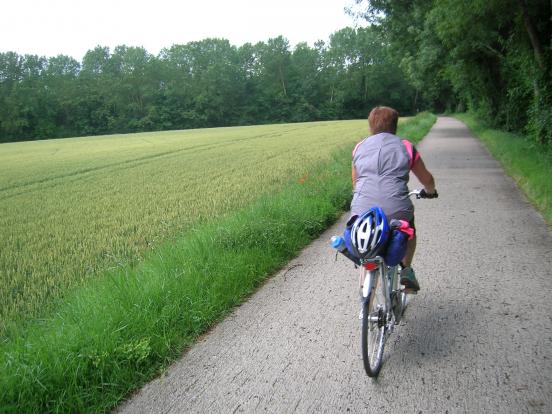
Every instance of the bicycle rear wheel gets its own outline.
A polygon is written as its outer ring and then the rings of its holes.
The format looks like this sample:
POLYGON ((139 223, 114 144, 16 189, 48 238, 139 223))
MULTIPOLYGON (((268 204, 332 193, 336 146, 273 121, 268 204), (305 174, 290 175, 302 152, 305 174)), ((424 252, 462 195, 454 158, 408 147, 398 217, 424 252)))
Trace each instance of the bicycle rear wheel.
POLYGON ((399 282, 400 276, 400 271, 401 267, 399 265, 398 267, 390 268, 389 273, 391 281, 392 281, 391 286, 391 301, 396 325, 400 322, 406 308, 407 300, 407 296, 404 289, 400 286, 399 282))
POLYGON ((373 377, 377 377, 381 368, 385 339, 386 319, 387 311, 383 294, 382 289, 378 287, 378 272, 366 276, 375 278, 373 285, 366 298, 363 298, 362 311, 361 340, 362 354, 365 370, 368 376, 373 377))

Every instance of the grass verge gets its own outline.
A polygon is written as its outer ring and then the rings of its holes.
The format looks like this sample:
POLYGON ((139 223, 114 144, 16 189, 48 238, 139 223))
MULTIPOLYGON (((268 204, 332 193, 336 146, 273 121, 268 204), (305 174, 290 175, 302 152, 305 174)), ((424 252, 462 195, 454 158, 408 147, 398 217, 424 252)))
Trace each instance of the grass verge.
POLYGON ((524 138, 523 136, 489 128, 470 114, 458 114, 454 116, 466 123, 472 132, 481 140, 492 155, 499 161, 509 176, 510 175, 532 203, 542 214, 549 226, 552 226, 552 179, 552 149, 543 147, 524 138))
MULTIPOLYGON (((0 412, 96 412, 111 409, 132 390, 149 380, 173 360, 202 333, 228 313, 230 309, 240 303, 268 276, 280 268, 311 240, 317 236, 347 208, 350 201, 350 149, 335 153, 331 160, 321 164, 310 172, 307 179, 291 184, 282 192, 273 196, 266 196, 239 212, 198 226, 175 241, 164 244, 149 253, 141 264, 134 268, 126 266, 112 271, 75 292, 51 318, 36 322, 18 337, 0 345, 0 412)), ((424 113, 402 125, 399 134, 416 142, 428 132, 436 117, 424 113)))

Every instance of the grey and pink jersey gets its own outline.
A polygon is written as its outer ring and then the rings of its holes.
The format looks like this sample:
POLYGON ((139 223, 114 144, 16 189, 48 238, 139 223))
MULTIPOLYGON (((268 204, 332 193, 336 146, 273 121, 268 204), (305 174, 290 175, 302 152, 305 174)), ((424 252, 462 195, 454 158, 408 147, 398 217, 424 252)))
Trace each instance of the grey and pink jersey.
POLYGON ((414 216, 414 207, 408 195, 409 172, 414 164, 420 157, 414 146, 407 140, 403 140, 397 136, 389 133, 381 133, 366 138, 355 146, 353 153, 353 164, 357 173, 357 178, 351 208, 351 215, 359 215, 375 205, 382 208, 388 218, 395 218, 407 220, 412 220, 414 216))

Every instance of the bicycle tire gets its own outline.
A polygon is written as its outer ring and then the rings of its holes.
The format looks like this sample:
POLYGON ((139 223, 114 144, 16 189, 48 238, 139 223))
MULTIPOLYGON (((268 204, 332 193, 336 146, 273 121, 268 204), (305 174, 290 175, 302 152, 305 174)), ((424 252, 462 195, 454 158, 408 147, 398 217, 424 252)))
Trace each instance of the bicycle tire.
POLYGON ((388 271, 389 280, 391 280, 391 304, 393 312, 395 319, 395 324, 398 324, 400 321, 404 312, 406 301, 406 296, 403 289, 399 289, 399 285, 398 281, 400 273, 399 268, 395 267, 390 267, 388 271))
POLYGON ((400 287, 399 283, 400 273, 400 267, 396 267, 398 268, 392 269, 392 281, 393 279, 392 288, 392 294, 391 292, 393 310, 395 318, 395 324, 399 324, 404 314, 406 308, 407 302, 407 296, 404 289, 400 287))
POLYGON ((399 325, 405 312, 406 308, 407 301, 406 294, 402 291, 396 291, 392 293, 392 300, 394 316, 395 318, 394 323, 399 325))
POLYGON ((387 314, 385 304, 385 300, 378 300, 377 290, 378 292, 377 283, 368 294, 362 305, 361 344, 363 361, 365 370, 368 376, 375 378, 379 373, 382 364, 385 341, 386 337, 385 332, 386 326, 385 315, 387 314))

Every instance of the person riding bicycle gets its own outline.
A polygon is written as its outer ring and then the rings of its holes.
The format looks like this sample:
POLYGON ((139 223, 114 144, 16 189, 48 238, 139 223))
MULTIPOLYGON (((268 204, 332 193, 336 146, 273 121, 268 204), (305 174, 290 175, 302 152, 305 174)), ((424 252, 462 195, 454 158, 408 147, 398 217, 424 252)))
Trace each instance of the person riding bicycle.
MULTIPOLYGON (((433 175, 428 171, 418 152, 412 143, 405 139, 396 136, 399 113, 391 107, 379 106, 371 110, 368 118, 371 135, 364 139, 355 146, 352 155, 352 179, 354 195, 351 204, 351 216, 360 215, 373 206, 381 207, 389 221, 393 219, 406 220, 414 229, 414 207, 409 197, 408 183, 411 170, 423 186, 428 197, 436 196, 435 181, 433 175)), ((416 235, 408 241, 405 256, 401 262, 402 266, 400 282, 409 290, 418 291, 420 287, 411 265, 416 246, 416 235)))

